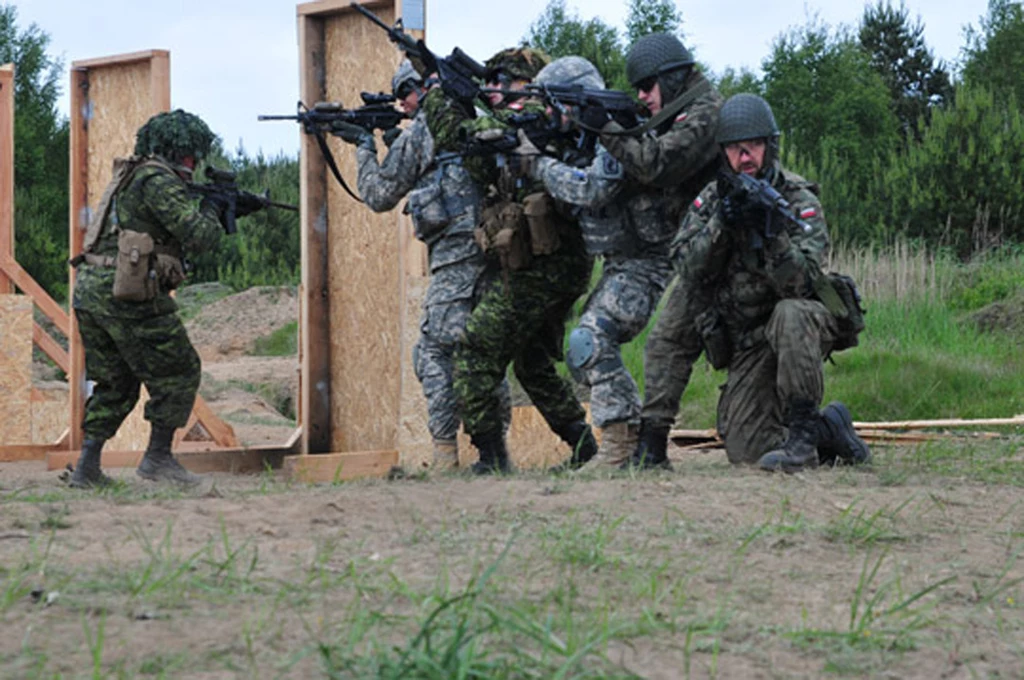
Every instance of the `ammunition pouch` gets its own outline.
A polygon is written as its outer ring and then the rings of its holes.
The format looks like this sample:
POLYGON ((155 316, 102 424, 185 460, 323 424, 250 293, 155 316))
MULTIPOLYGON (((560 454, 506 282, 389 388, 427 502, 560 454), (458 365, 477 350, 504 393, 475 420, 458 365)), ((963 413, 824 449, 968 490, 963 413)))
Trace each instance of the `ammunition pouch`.
POLYGON ((829 273, 818 277, 814 285, 814 292, 819 301, 823 303, 836 320, 838 329, 838 336, 833 344, 832 351, 840 351, 859 345, 859 335, 865 328, 865 312, 860 294, 855 282, 851 277, 836 273, 829 273))
POLYGON ((523 202, 524 213, 529 231, 530 252, 535 256, 548 255, 557 251, 561 244, 560 230, 562 219, 558 213, 553 198, 544 192, 537 192, 527 196, 523 202))
MULTIPOLYGON (((176 254, 172 254, 173 249, 156 245, 149 234, 128 230, 121 230, 118 235, 118 252, 116 258, 102 258, 102 266, 115 266, 113 296, 117 301, 142 302, 154 299, 160 292, 174 290, 185 280, 185 273, 181 260, 176 254)), ((97 255, 86 255, 86 261, 95 264, 97 255)))
POLYGON ((721 318, 717 307, 712 306, 695 318, 695 325, 701 340, 708 363, 716 370, 722 370, 728 366, 732 356, 732 346, 727 329, 721 318))
POLYGON ((533 260, 529 239, 529 226, 523 205, 516 202, 502 201, 482 210, 480 226, 474 230, 474 238, 484 253, 498 256, 504 269, 514 271, 528 268, 533 260))

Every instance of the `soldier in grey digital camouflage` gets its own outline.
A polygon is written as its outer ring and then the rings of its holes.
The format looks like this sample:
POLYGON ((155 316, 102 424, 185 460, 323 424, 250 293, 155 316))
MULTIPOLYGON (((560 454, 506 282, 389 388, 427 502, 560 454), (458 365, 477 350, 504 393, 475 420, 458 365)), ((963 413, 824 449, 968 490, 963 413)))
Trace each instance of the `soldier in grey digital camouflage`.
MULTIPOLYGON (((687 205, 713 174, 717 161, 714 133, 721 97, 693 67, 693 60, 677 38, 664 33, 640 38, 627 59, 627 73, 655 117, 642 128, 628 133, 599 109, 582 111, 585 124, 601 130, 601 144, 591 165, 581 169, 546 158, 538 159, 534 173, 554 197, 582 208, 580 220, 589 254, 603 256, 603 276, 592 292, 577 327, 570 334, 567 360, 574 376, 591 389, 592 420, 602 431, 600 449, 590 466, 618 465, 627 460, 636 447, 642 405, 637 384, 622 361, 621 346, 641 333, 652 317, 672 273, 667 247, 687 205), (671 103, 663 109, 661 91, 671 103)), ((540 76, 597 89, 605 86, 593 65, 578 57, 570 57, 550 65, 551 73, 540 76)))
MULTIPOLYGON (((407 195, 406 212, 411 215, 416 237, 428 246, 431 278, 423 304, 419 339, 413 350, 414 368, 427 400, 428 426, 434 445, 433 465, 439 469, 455 467, 458 462, 457 435, 460 424, 453 385, 453 352, 463 337, 485 267, 483 254, 472 235, 479 218, 480 198, 477 186, 469 177, 458 154, 438 152, 421 106, 426 95, 423 78, 407 59, 401 63, 392 81, 393 92, 406 114, 415 114, 412 123, 393 140, 384 161, 379 161, 373 134, 361 127, 337 122, 334 134, 357 146, 358 190, 366 205, 377 213, 391 210, 407 195)), ((509 423, 511 403, 507 380, 496 388, 504 422, 509 423)))
POLYGON ((816 185, 782 168, 778 160, 778 129, 768 103, 754 95, 740 93, 723 105, 717 137, 726 164, 718 181, 710 183, 694 201, 672 246, 679 279, 647 344, 645 372, 647 391, 643 414, 645 431, 664 433, 639 448, 632 464, 643 467, 665 466, 666 439, 695 360, 704 352, 714 368, 727 368, 729 374, 718 404, 718 430, 732 464, 758 464, 762 469, 792 472, 827 462, 865 463, 871 458, 868 448, 855 432, 848 409, 838 401, 818 412, 824 389, 823 360, 841 339, 836 310, 823 286, 831 286, 822 268, 829 250, 829 239, 816 185), (730 178, 742 174, 762 180, 788 202, 791 219, 748 198, 730 178))
POLYGON ((171 446, 175 429, 185 426, 190 416, 201 377, 200 359, 189 340, 170 293, 184 278, 181 260, 186 253, 207 250, 215 246, 222 230, 219 220, 227 206, 210 197, 197 204, 186 184, 197 162, 207 154, 215 137, 201 119, 181 110, 155 115, 137 133, 134 157, 115 161, 115 175, 88 227, 83 254, 73 260, 78 272, 73 292, 73 305, 85 353, 86 378, 94 384, 85 406, 83 448, 69 485, 80 488, 108 485, 111 480, 100 469, 101 450, 106 440, 114 435, 139 398, 141 384, 145 384, 150 396, 144 415, 151 424, 151 437, 136 474, 148 480, 195 484, 200 479, 186 470, 172 457, 171 446))

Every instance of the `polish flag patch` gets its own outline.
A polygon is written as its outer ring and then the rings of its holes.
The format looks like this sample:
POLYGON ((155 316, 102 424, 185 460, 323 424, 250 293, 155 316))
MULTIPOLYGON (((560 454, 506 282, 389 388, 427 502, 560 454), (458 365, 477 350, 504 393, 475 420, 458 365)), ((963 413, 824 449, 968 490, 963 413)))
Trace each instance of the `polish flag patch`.
POLYGON ((519 111, 524 110, 525 104, 520 101, 516 101, 509 104, 508 108, 512 110, 519 111))
POLYGON ((685 111, 676 117, 675 122, 681 122, 686 120, 688 116, 689 115, 685 111))
POLYGON ((813 208, 806 208, 800 212, 800 219, 809 219, 817 216, 817 211, 813 208))
POLYGON ((700 209, 703 205, 703 203, 702 199, 698 196, 694 201, 693 204, 696 209, 700 209))

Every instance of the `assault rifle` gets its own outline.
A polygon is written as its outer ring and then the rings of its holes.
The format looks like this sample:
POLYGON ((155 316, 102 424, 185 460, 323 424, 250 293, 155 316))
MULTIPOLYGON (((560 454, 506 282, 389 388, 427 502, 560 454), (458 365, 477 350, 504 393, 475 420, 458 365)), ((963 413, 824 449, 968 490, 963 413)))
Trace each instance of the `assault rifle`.
POLYGON ((236 181, 236 173, 207 166, 203 174, 209 183, 188 182, 188 186, 195 194, 213 199, 225 205, 226 209, 221 216, 222 225, 226 234, 230 235, 237 232, 236 217, 241 217, 268 208, 273 208, 298 211, 298 206, 271 201, 269 197, 269 188, 261 195, 238 189, 236 181))
POLYGON ((578 144, 579 148, 592 151, 601 130, 584 122, 586 109, 599 108, 607 112, 611 120, 614 120, 627 129, 635 128, 640 121, 641 108, 631 96, 621 91, 609 90, 586 89, 580 85, 548 85, 529 84, 518 90, 484 88, 481 93, 500 93, 508 99, 535 98, 543 101, 582 132, 578 144))
POLYGON ((764 227, 760 235, 764 240, 772 240, 778 233, 775 227, 775 217, 780 218, 786 222, 796 225, 806 233, 812 230, 811 226, 792 212, 790 203, 767 181, 745 173, 736 173, 723 169, 719 174, 719 178, 728 188, 728 192, 722 197, 723 201, 730 200, 745 208, 753 207, 762 209, 765 216, 764 227))
POLYGON ((453 51, 450 56, 443 58, 438 57, 427 47, 422 39, 416 39, 405 33, 401 18, 397 20, 394 26, 390 27, 374 14, 357 2, 352 2, 352 7, 372 22, 387 32, 389 38, 410 60, 422 75, 426 76, 436 73, 442 89, 449 97, 468 105, 480 94, 480 88, 474 78, 482 81, 486 79, 489 70, 457 47, 453 51))
POLYGON ((376 93, 362 92, 360 96, 365 105, 354 109, 346 109, 341 102, 316 102, 311 110, 300 101, 297 105, 296 115, 258 115, 258 121, 293 120, 300 122, 306 134, 314 134, 318 131, 330 133, 336 122, 343 122, 357 125, 371 132, 377 129, 384 131, 398 127, 408 116, 394 107, 395 97, 385 93, 376 93))
POLYGON ((352 191, 343 178, 324 137, 324 133, 331 133, 335 128, 335 123, 340 122, 355 124, 371 132, 376 129, 386 131, 397 127, 408 116, 394 107, 395 97, 389 94, 364 92, 360 95, 364 105, 355 109, 347 109, 339 102, 318 102, 310 109, 300 101, 295 115, 258 115, 258 121, 295 120, 302 124, 304 133, 312 135, 315 139, 326 163, 341 186, 354 199, 362 203, 360 198, 352 191))

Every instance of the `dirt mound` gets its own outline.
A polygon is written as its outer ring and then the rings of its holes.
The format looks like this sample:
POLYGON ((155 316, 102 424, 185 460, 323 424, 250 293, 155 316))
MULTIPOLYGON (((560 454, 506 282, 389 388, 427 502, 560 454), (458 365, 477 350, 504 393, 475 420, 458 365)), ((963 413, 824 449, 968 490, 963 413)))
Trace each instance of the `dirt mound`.
POLYGON ((299 303, 296 289, 289 287, 266 287, 253 288, 224 298, 205 306, 185 324, 191 339, 204 362, 213 362, 250 353, 256 340, 298 319, 299 303))
POLYGON ((1008 299, 992 303, 970 315, 969 320, 983 332, 989 333, 993 332, 1007 335, 1013 338, 1019 344, 1024 343, 1024 292, 1019 292, 1008 299))

